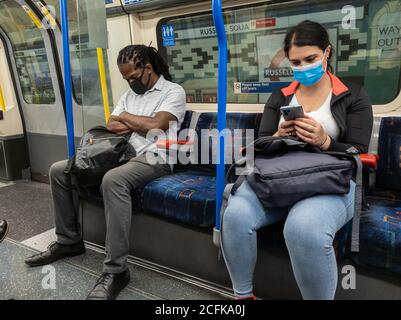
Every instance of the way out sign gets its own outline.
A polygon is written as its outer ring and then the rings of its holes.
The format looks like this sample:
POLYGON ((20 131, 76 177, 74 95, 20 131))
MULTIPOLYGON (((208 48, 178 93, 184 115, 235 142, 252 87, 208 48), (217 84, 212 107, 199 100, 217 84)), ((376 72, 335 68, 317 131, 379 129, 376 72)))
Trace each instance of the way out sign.
POLYGON ((167 25, 162 25, 162 34, 163 44, 165 47, 174 46, 176 45, 175 35, 174 26, 171 24, 165 24, 167 25))

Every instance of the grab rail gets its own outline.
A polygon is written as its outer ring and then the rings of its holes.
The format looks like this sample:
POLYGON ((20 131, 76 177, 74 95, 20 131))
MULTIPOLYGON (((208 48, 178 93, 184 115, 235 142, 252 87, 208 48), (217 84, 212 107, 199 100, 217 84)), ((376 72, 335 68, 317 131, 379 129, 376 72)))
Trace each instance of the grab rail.
POLYGON ((65 88, 66 110, 67 137, 68 149, 68 155, 71 159, 75 154, 75 143, 74 139, 75 135, 74 130, 73 107, 72 100, 72 81, 70 57, 69 38, 68 13, 67 0, 61 0, 60 3, 61 29, 62 34, 63 52, 64 76, 65 88))
POLYGON ((219 133, 218 150, 217 155, 218 153, 216 184, 216 221, 214 231, 214 238, 213 240, 216 245, 219 245, 219 236, 221 223, 220 218, 220 211, 222 204, 223 196, 225 185, 225 149, 224 132, 226 128, 226 110, 227 88, 227 59, 228 61, 227 38, 224 24, 224 20, 222 10, 222 0, 213 0, 212 6, 213 12, 213 18, 217 33, 219 54, 218 73, 218 129, 219 133))
POLYGON ((105 65, 104 61, 103 48, 97 48, 97 52, 98 62, 99 72, 103 102, 104 113, 105 119, 106 124, 107 124, 110 117, 110 111, 109 98, 107 84, 106 72, 105 65))

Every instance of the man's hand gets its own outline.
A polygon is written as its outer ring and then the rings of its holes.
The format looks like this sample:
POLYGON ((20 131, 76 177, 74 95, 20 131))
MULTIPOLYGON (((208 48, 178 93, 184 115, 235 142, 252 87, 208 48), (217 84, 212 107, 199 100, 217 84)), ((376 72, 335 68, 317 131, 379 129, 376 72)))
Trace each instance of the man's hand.
POLYGON ((168 112, 160 111, 162 112, 157 112, 155 116, 151 117, 145 116, 139 116, 131 114, 127 112, 122 112, 119 116, 122 122, 133 131, 137 132, 141 134, 147 134, 151 130, 157 129, 164 131, 168 130, 171 122, 176 122, 177 118, 172 114, 168 112))
POLYGON ((108 130, 113 132, 113 133, 121 135, 126 134, 132 131, 126 124, 122 122, 122 120, 120 116, 111 115, 108 122, 107 127, 108 130))
POLYGON ((118 122, 122 122, 121 118, 119 117, 121 116, 111 115, 109 118, 109 120, 118 121, 118 122))

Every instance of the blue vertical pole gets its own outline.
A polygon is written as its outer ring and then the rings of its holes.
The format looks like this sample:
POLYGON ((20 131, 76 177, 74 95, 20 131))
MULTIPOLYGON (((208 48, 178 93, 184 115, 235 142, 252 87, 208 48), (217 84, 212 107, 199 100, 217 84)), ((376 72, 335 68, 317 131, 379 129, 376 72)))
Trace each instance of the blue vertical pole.
POLYGON ((68 13, 67 0, 60 0, 61 31, 62 31, 63 54, 64 72, 65 94, 66 102, 66 114, 68 153, 69 158, 72 158, 75 154, 75 145, 74 136, 75 138, 74 127, 73 111, 72 102, 72 89, 70 57, 69 38, 68 13))
MULTIPOLYGON (((219 160, 217 165, 216 210, 216 219, 215 234, 220 232, 220 213, 225 185, 225 147, 224 134, 226 127, 226 110, 227 88, 227 58, 228 54, 227 47, 227 40, 222 10, 222 0, 213 0, 212 7, 213 5, 213 17, 217 35, 219 52, 218 73, 218 132, 219 130, 218 154, 219 160)), ((215 244, 217 239, 214 239, 215 244)))

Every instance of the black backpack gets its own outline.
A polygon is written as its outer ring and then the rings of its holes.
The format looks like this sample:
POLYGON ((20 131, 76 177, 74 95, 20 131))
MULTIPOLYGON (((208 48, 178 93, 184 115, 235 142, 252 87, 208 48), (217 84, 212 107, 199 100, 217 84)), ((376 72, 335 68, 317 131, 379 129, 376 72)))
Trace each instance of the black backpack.
MULTIPOLYGON (((272 137, 268 136, 257 139, 246 149, 253 148, 255 161, 251 170, 240 176, 234 184, 227 184, 224 194, 221 214, 224 214, 229 196, 234 194, 243 181, 246 180, 257 196, 264 208, 291 206, 300 200, 321 194, 345 194, 349 192, 351 179, 354 178, 356 183, 355 205, 351 251, 359 251, 359 221, 362 202, 362 165, 358 155, 358 150, 353 147, 345 152, 326 152, 292 137, 272 137)), ((227 179, 231 176, 232 170, 245 162, 245 157, 232 165, 227 175, 227 179)))
POLYGON ((132 158, 136 156, 135 148, 128 142, 132 134, 122 135, 118 135, 110 131, 105 126, 97 126, 85 133, 81 140, 75 156, 68 161, 68 164, 64 172, 73 175, 79 187, 83 187, 100 186, 104 175, 110 170, 126 163, 132 158))

